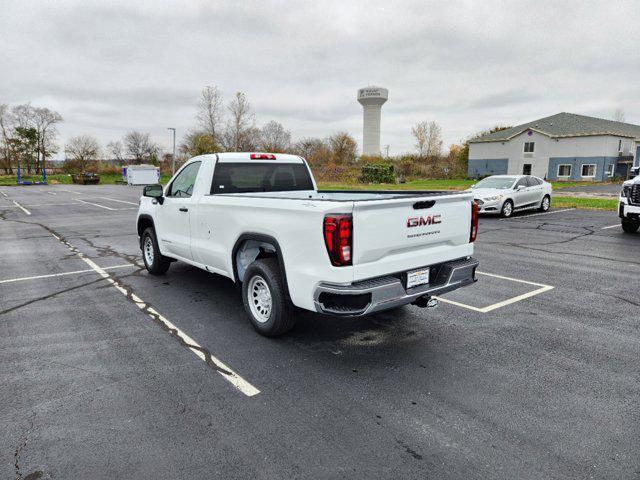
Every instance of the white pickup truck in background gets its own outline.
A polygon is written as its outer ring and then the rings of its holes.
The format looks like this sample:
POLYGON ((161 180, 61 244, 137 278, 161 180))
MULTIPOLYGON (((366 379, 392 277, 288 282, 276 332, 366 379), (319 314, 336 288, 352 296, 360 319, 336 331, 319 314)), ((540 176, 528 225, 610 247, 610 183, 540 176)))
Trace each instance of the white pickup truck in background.
POLYGON ((618 212, 621 219, 621 225, 625 233, 636 233, 640 228, 640 176, 638 167, 634 167, 633 173, 637 176, 624 182, 619 197, 619 207, 618 212))
POLYGON ((426 307, 432 297, 473 283, 478 262, 472 256, 477 227, 477 207, 470 192, 416 192, 318 191, 309 167, 303 159, 293 155, 257 153, 222 153, 193 157, 179 170, 164 189, 159 184, 145 187, 137 218, 137 228, 146 269, 153 274, 164 274, 172 261, 178 260, 229 278, 241 286, 245 308, 255 329, 263 335, 274 336, 288 331, 295 323, 293 306, 325 314, 349 316, 364 315, 411 303, 426 307))

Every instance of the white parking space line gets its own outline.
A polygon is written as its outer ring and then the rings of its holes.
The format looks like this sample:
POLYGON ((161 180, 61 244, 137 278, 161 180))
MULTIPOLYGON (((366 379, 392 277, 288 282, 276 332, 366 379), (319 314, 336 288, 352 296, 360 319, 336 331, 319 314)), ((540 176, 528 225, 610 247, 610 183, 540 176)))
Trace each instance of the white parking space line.
POLYGON ((116 209, 99 204, 94 203, 79 199, 74 199, 78 202, 91 205, 102 208, 108 210, 113 211, 118 210, 116 209))
POLYGON ((139 204, 137 202, 133 202, 116 199, 111 198, 107 197, 96 197, 98 198, 108 200, 115 202, 118 202, 127 204, 134 205, 138 206, 139 204))
POLYGON ((17 201, 13 200, 13 203, 25 213, 28 215, 31 215, 31 212, 18 203, 17 201))
POLYGON ((97 273, 127 298, 131 299, 137 305, 139 309, 146 313, 155 321, 159 322, 170 335, 176 338, 179 342, 190 350, 198 357, 210 366, 226 380, 238 389, 243 394, 250 397, 259 394, 260 390, 243 378, 204 348, 191 337, 181 330, 166 318, 150 306, 138 296, 116 280, 103 268, 99 266, 74 246, 64 239, 52 233, 52 235, 87 264, 91 269, 97 273))
POLYGON ((54 206, 77 205, 77 203, 69 202, 70 203, 66 203, 62 202, 64 203, 51 203, 31 204, 27 204, 23 206, 31 208, 33 207, 50 206, 54 206))
POLYGON ((619 228, 621 227, 621 224, 617 224, 613 225, 604 227, 602 227, 602 229, 606 229, 619 228))
POLYGON ((503 307, 526 299, 554 289, 553 286, 543 284, 505 276, 484 272, 476 271, 477 274, 488 276, 510 281, 540 287, 537 289, 485 307, 477 307, 459 302, 440 297, 436 297, 440 301, 457 306, 482 313, 487 313, 503 307))
POLYGON ((8 197, 8 195, 4 192, 0 192, 4 197, 8 197))
MULTIPOLYGON (((0 284, 11 283, 32 280, 72 275, 92 272, 95 273, 93 269, 87 269, 83 270, 79 270, 67 272, 63 272, 54 274, 49 274, 34 276, 16 278, 0 280, 0 284)), ((131 268, 139 266, 132 264, 128 263, 130 264, 125 264, 108 267, 103 267, 104 270, 109 270, 125 268, 131 268)))
POLYGON ((70 193, 78 194, 82 194, 82 192, 76 191, 66 189, 62 189, 62 188, 59 190, 64 191, 70 193))
POLYGON ((57 193, 51 192, 45 192, 51 195, 57 195, 57 193))
POLYGON ((526 216, 520 217, 503 218, 501 221, 510 220, 521 218, 525 219, 528 218, 536 216, 553 214, 575 210, 575 208, 568 208, 566 209, 556 210, 545 212, 533 214, 527 214, 526 216))

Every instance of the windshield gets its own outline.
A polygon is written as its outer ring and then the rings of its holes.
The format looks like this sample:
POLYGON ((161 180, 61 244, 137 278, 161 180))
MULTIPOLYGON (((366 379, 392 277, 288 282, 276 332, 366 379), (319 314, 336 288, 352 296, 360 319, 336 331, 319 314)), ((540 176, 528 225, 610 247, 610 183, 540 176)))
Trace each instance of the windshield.
POLYGON ((482 180, 476 184, 471 188, 475 189, 482 188, 503 189, 507 189, 511 188, 514 182, 515 178, 513 177, 489 177, 482 180))

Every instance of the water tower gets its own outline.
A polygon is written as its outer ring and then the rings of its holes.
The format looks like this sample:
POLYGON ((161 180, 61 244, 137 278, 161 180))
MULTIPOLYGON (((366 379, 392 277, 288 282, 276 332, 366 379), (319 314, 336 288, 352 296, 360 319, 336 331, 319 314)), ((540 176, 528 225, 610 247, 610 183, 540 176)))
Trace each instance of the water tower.
POLYGON ((388 99, 388 89, 374 86, 370 86, 359 89, 357 100, 363 107, 363 155, 372 155, 376 156, 380 155, 380 134, 381 112, 381 107, 388 99))

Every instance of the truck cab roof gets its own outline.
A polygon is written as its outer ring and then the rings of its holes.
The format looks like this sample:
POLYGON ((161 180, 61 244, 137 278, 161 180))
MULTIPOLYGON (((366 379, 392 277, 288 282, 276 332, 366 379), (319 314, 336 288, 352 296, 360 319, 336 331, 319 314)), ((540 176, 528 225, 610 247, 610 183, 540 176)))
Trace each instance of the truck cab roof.
POLYGON ((279 153, 255 152, 226 152, 217 154, 218 162, 222 163, 259 162, 273 162, 271 161, 286 163, 304 163, 301 157, 295 155, 279 153))

